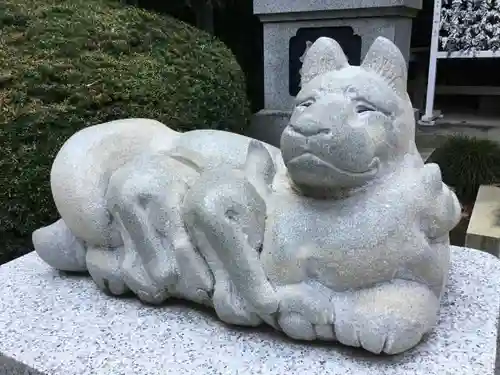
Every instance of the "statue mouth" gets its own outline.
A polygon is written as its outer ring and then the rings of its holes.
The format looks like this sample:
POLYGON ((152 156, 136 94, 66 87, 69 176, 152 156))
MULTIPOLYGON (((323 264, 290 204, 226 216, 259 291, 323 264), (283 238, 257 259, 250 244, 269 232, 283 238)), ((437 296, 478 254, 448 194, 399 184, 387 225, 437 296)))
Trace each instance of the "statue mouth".
POLYGON ((336 174, 345 176, 364 179, 374 177, 378 172, 380 165, 380 161, 378 157, 374 157, 368 166, 367 170, 360 172, 342 169, 324 160, 309 152, 306 152, 294 158, 287 163, 289 166, 300 165, 308 165, 309 163, 310 168, 318 167, 321 169, 326 169, 332 171, 336 174))

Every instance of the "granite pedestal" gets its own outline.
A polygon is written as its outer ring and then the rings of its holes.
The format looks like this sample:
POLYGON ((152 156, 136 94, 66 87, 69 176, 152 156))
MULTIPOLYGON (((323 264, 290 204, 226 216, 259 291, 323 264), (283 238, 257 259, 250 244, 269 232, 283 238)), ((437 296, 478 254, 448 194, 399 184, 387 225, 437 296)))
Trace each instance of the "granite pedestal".
POLYGON ((267 329, 240 329, 226 326, 209 313, 181 303, 174 303, 160 307, 145 306, 134 299, 121 299, 104 295, 88 277, 59 273, 43 263, 34 252, 0 267, 0 374, 94 375, 219 374, 382 375, 430 375, 434 374, 459 375, 494 375, 500 293, 500 262, 491 255, 470 249, 454 248, 452 252, 452 268, 447 292, 442 305, 440 322, 434 332, 421 344, 409 352, 393 357, 379 357, 335 344, 317 344, 293 342, 267 329))

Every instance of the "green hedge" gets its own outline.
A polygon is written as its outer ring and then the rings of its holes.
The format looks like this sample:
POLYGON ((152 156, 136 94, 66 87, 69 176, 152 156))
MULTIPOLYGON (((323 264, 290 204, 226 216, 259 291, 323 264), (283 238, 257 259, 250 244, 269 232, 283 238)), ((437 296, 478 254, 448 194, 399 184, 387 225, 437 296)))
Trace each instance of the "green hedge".
POLYGON ((500 145, 495 141, 487 139, 481 139, 460 135, 450 137, 438 148, 431 155, 427 161, 438 164, 442 172, 443 182, 452 187, 461 203, 464 205, 474 205, 480 185, 500 184, 500 145))
POLYGON ((224 44, 209 35, 170 17, 162 16, 109 0, 1 0, 0 6, 0 263, 16 256, 15 252, 31 247, 30 239, 32 231, 57 219, 49 185, 49 174, 53 158, 64 141, 77 130, 90 125, 121 118, 144 117, 158 120, 176 129, 213 128, 243 132, 249 121, 249 107, 245 92, 244 76, 230 51, 224 44))

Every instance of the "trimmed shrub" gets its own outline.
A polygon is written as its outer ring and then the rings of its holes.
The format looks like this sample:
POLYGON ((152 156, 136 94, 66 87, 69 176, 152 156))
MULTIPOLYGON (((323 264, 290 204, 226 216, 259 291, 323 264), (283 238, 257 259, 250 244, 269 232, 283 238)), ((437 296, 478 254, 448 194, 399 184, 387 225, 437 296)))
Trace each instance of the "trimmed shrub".
POLYGON ((16 251, 31 248, 31 231, 58 219, 50 191, 49 176, 52 161, 64 141, 78 130, 87 126, 121 118, 139 117, 156 119, 175 129, 183 131, 198 128, 212 128, 240 132, 245 131, 249 118, 249 107, 245 92, 244 76, 234 57, 225 45, 211 36, 171 17, 158 15, 111 0, 1 0, 0 6, 0 263, 14 257, 16 251))
POLYGON ((474 203, 480 186, 486 184, 496 184, 500 182, 500 145, 496 142, 491 140, 474 138, 463 136, 453 136, 448 139, 438 148, 432 153, 427 162, 435 163, 439 165, 442 173, 443 182, 453 188, 456 193, 458 198, 463 205, 470 205, 474 203))

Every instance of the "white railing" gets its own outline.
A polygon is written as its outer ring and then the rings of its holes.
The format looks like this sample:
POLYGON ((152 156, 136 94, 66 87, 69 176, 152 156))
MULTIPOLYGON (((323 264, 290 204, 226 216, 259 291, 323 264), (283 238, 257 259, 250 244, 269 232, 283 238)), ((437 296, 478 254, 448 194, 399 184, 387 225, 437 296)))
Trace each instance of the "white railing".
MULTIPOLYGON (((496 51, 461 51, 445 52, 439 51, 439 47, 441 28, 442 0, 434 0, 433 22, 432 27, 430 53, 426 95, 425 112, 418 123, 421 125, 434 125, 436 117, 434 114, 434 102, 436 90, 436 79, 437 63, 439 59, 460 58, 460 59, 475 58, 491 58, 500 57, 500 50, 496 51)), ((499 25, 495 27, 500 27, 500 23, 499 25)))

